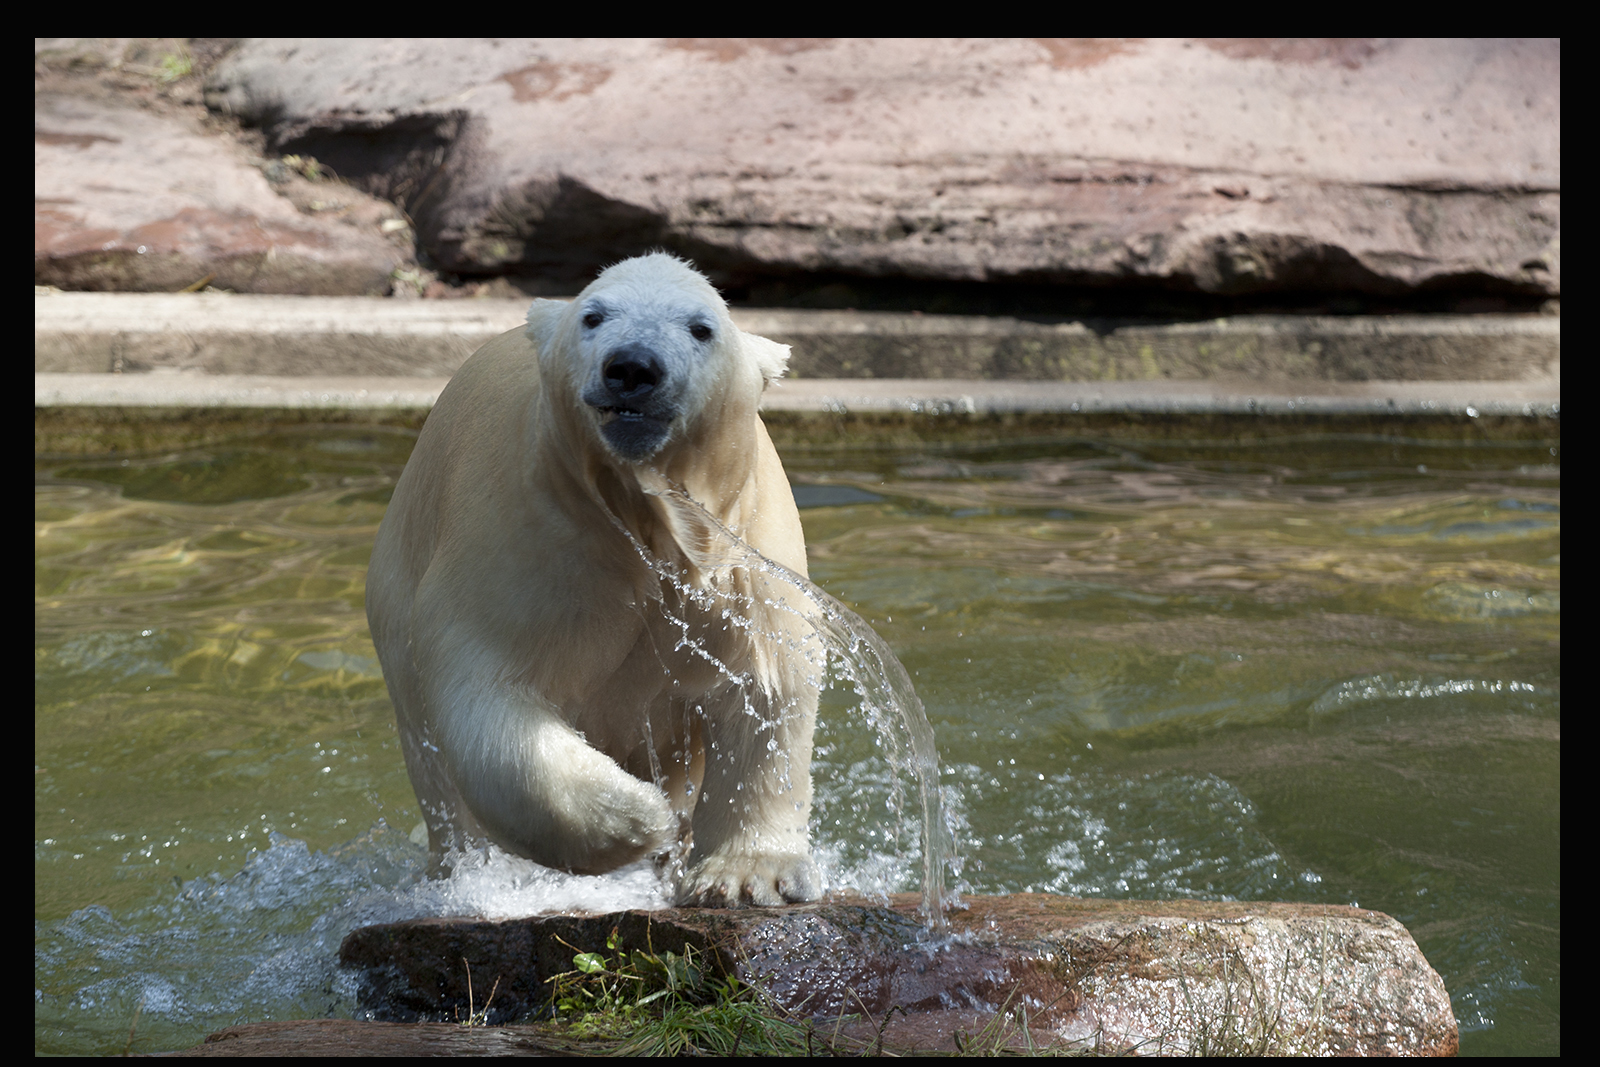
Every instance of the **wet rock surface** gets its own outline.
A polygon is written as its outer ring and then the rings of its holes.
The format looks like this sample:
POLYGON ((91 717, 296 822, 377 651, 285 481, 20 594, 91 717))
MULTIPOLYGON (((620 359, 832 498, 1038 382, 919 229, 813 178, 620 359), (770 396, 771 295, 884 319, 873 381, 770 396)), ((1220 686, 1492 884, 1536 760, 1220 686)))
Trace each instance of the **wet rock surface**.
POLYGON ((109 40, 81 44, 68 40, 55 49, 38 44, 35 104, 35 283, 64 288, 115 291, 170 291, 211 287, 239 292, 326 295, 387 295, 394 272, 413 261, 409 228, 394 206, 334 180, 313 181, 280 160, 265 160, 223 128, 206 126, 199 102, 161 92, 166 71, 178 82, 198 80, 175 62, 193 65, 186 48, 170 43, 149 49, 169 66, 146 68, 123 57, 140 54, 140 46, 109 40))
POLYGON ((788 292, 786 279, 834 280, 843 301, 865 280, 901 279, 921 287, 986 283, 1197 292, 1219 296, 1300 292, 1408 295, 1440 290, 1527 301, 1560 294, 1560 42, 1366 39, 961 40, 727 39, 594 40, 247 40, 223 60, 206 81, 209 106, 262 128, 274 150, 311 155, 409 212, 434 263, 465 275, 514 274, 557 289, 584 281, 598 266, 657 244, 688 254, 754 302, 831 297, 788 292))
POLYGON ((318 1056, 323 1057, 414 1056, 561 1056, 606 1051, 603 1047, 551 1038, 525 1027, 468 1027, 445 1023, 397 1024, 328 1019, 283 1021, 240 1025, 210 1034, 202 1045, 165 1054, 186 1057, 318 1056))
POLYGON ((445 1021, 469 1014, 467 975, 481 992, 498 979, 490 1022, 510 1022, 548 1003, 548 978, 570 970, 575 952, 605 952, 614 931, 622 951, 697 952, 725 972, 764 984, 780 1010, 813 1019, 860 1016, 854 1025, 913 1048, 954 1048, 958 1032, 971 1036, 998 1012, 1026 1011, 1026 1033, 1035 1043, 1141 1052, 1267 1051, 1280 1053, 1454 1055, 1458 1038, 1447 992, 1402 925, 1381 913, 1351 908, 1273 903, 1093 901, 1034 894, 976 898, 950 916, 951 937, 930 943, 911 895, 894 897, 888 905, 830 903, 781 909, 679 910, 509 920, 431 919, 357 929, 342 943, 341 964, 359 971, 363 1009, 373 1021, 445 1021))

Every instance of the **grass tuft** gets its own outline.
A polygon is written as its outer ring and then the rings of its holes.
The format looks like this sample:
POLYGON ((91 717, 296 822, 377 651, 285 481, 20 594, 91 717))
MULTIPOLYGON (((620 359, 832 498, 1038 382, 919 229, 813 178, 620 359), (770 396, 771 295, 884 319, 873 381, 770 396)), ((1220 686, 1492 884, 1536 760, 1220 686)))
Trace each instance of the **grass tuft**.
POLYGON ((607 941, 608 952, 575 952, 572 970, 551 978, 556 1019, 569 1021, 575 1037, 620 1039, 617 1055, 660 1056, 804 1055, 833 1052, 837 1042, 819 1042, 810 1022, 798 1020, 780 1008, 759 986, 718 974, 688 945, 683 954, 621 949, 619 932, 614 929, 607 941))

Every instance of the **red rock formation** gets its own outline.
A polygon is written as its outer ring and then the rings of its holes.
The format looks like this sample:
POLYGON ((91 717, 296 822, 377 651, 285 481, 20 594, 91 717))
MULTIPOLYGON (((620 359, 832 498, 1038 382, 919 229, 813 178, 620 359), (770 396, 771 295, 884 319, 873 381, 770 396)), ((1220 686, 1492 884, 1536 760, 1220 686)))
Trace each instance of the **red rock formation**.
POLYGON ((206 97, 212 106, 263 126, 279 149, 312 154, 408 208, 428 251, 445 269, 478 275, 511 271, 580 279, 602 263, 658 243, 683 251, 730 281, 805 273, 930 281, 1161 287, 1222 295, 1280 292, 1404 293, 1441 287, 1550 297, 1560 294, 1560 52, 1559 41, 923 39, 292 40, 246 42, 214 71, 206 97))

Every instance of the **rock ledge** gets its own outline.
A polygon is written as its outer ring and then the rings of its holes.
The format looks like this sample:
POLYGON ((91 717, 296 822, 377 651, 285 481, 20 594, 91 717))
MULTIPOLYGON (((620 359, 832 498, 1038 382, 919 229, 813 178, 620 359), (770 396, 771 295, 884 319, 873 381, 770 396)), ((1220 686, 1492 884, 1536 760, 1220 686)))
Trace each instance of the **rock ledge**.
POLYGON ((405 1022, 454 1019, 467 1005, 465 958, 480 989, 499 978, 491 1023, 521 1018, 547 1001, 547 978, 571 969, 574 951, 606 951, 605 940, 616 930, 623 948, 681 952, 690 945, 731 975, 763 982, 783 1010, 819 1019, 857 1013, 880 1023, 894 1009, 889 1039, 927 1049, 948 1046, 956 1029, 973 1032, 997 1011, 1025 1008, 1034 1041, 1112 1051, 1190 1052, 1237 1046, 1283 1054, 1344 1055, 1454 1055, 1458 1039, 1448 993, 1403 926, 1383 913, 1345 907, 1280 903, 1095 901, 1036 894, 974 898, 950 916, 952 937, 930 944, 911 895, 894 896, 888 905, 832 902, 784 909, 638 911, 507 920, 429 919, 357 929, 341 945, 341 963, 360 972, 362 1008, 369 1019, 405 1022))

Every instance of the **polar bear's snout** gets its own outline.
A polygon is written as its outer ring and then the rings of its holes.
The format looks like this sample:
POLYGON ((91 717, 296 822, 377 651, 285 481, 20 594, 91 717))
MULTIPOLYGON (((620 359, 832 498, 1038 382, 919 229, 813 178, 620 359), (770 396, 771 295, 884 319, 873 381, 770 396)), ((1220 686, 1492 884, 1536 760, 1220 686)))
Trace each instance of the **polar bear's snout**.
POLYGON ((657 352, 647 345, 635 343, 622 346, 609 353, 601 365, 601 372, 584 393, 582 400, 599 414, 601 434, 607 445, 624 459, 637 462, 652 457, 668 441, 674 419, 678 416, 680 390, 669 375, 665 362, 657 352))
POLYGON ((736 338, 742 337, 729 321, 726 306, 704 278, 669 256, 655 255, 626 261, 606 271, 571 304, 536 303, 528 321, 542 348, 541 362, 548 361, 559 372, 571 373, 577 397, 592 416, 600 438, 611 455, 631 463, 654 459, 673 439, 688 435, 695 420, 712 408, 712 394, 726 387, 731 365, 735 377, 753 361, 736 338), (572 346, 559 356, 563 343, 572 346))
POLYGON ((604 364, 602 377, 606 390, 617 400, 614 406, 625 408, 637 404, 646 404, 660 383, 663 373, 662 363, 653 351, 643 345, 631 345, 619 349, 611 354, 604 364))

